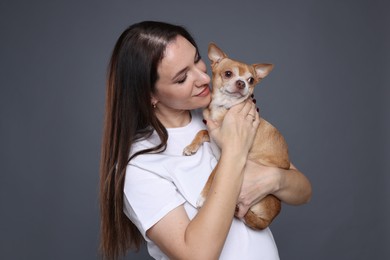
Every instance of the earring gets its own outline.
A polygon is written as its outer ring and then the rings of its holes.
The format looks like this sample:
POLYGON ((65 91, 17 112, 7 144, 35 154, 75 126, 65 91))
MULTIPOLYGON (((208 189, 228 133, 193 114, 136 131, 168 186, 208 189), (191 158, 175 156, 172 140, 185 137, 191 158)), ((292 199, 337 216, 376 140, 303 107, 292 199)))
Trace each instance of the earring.
POLYGON ((156 103, 154 101, 152 104, 153 109, 157 108, 156 107, 156 103))

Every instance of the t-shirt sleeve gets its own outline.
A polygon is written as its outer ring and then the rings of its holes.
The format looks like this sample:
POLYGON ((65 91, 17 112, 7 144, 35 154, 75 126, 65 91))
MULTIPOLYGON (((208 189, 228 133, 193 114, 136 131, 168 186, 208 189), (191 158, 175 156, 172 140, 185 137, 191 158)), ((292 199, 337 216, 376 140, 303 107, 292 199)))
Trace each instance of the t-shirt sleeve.
POLYGON ((132 165, 128 165, 126 173, 126 176, 124 188, 124 209, 125 213, 129 218, 138 228, 146 240, 146 231, 155 224, 168 213, 175 208, 183 204, 185 200, 172 181, 152 172, 137 166, 132 165))

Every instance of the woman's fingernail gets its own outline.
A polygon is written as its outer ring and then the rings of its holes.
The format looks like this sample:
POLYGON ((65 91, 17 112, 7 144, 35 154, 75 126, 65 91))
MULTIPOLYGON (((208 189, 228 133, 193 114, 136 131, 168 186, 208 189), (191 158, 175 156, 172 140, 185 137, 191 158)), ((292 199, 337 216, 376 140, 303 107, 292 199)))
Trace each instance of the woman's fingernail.
POLYGON ((204 124, 207 124, 207 121, 204 119, 202 120, 204 124))
POLYGON ((251 98, 254 98, 254 94, 251 94, 251 98))
POLYGON ((254 101, 252 102, 256 104, 256 99, 251 100, 254 101))
POLYGON ((256 111, 259 112, 259 108, 256 108, 256 111))

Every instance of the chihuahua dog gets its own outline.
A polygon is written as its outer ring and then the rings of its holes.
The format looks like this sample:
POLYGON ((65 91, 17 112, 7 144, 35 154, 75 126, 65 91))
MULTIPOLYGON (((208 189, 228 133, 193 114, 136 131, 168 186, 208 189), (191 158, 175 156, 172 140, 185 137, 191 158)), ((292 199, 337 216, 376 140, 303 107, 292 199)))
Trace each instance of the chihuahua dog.
MULTIPOLYGON (((273 68, 273 64, 256 64, 250 65, 231 59, 219 48, 214 43, 210 43, 208 50, 208 56, 211 62, 212 74, 212 100, 208 107, 204 110, 203 115, 206 120, 212 120, 218 123, 221 123, 228 109, 233 106, 250 98, 253 93, 255 85, 268 75, 273 68)), ((248 159, 258 164, 289 169, 290 165, 287 143, 278 130, 268 122, 260 117, 260 123, 251 149, 248 156, 248 159)), ((244 217, 243 221, 251 228, 258 230, 268 227, 281 210, 281 203, 279 199, 272 195, 268 195, 258 203, 252 206, 244 217)), ((207 130, 201 130, 196 136, 190 145, 185 148, 183 152, 184 155, 193 155, 205 141, 210 141, 207 130)), ((214 169, 200 195, 198 202, 198 208, 202 206, 206 198, 213 180, 216 169, 214 169)))

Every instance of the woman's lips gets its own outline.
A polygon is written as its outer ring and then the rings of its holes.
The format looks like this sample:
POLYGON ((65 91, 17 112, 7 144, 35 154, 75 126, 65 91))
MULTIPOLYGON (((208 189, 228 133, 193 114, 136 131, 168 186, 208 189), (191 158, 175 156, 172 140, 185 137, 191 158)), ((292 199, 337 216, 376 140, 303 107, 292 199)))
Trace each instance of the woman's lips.
POLYGON ((202 97, 207 96, 210 92, 209 86, 206 86, 200 93, 195 96, 202 97))

